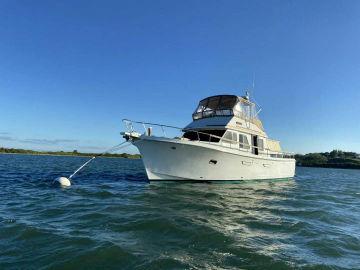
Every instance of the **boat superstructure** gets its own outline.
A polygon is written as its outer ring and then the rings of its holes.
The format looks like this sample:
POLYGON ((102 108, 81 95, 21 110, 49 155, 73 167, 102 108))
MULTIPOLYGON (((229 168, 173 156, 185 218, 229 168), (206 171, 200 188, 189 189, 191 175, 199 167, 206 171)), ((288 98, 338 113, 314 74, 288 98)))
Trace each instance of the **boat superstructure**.
POLYGON ((234 180, 290 178, 294 176, 295 170, 295 160, 292 153, 283 152, 278 141, 269 139, 258 116, 260 110, 254 102, 250 101, 249 94, 244 96, 228 95, 212 96, 201 100, 192 116, 193 121, 184 128, 123 119, 127 130, 122 133, 123 137, 139 149, 149 180, 234 180), (140 133, 138 127, 144 128, 144 132, 140 133))

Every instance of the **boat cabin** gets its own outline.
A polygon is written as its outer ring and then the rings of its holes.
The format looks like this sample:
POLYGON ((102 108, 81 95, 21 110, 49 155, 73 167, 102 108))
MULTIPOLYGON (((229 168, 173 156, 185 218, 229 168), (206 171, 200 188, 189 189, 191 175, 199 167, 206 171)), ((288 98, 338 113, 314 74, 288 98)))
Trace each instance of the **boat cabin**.
POLYGON ((193 121, 183 129, 183 139, 205 141, 218 143, 226 147, 235 148, 253 153, 254 155, 265 154, 275 155, 282 150, 278 141, 270 140, 264 130, 262 123, 258 117, 259 112, 261 111, 255 103, 250 101, 249 95, 247 93, 245 96, 223 95, 211 96, 200 101, 198 106, 192 115, 193 121))

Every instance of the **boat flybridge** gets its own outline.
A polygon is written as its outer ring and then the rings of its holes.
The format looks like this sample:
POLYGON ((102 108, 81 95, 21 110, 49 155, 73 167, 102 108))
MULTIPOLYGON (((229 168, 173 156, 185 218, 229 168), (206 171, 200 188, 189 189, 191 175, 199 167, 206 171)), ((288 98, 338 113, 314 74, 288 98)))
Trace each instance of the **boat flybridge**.
POLYGON ((269 139, 258 116, 260 110, 256 104, 250 100, 248 93, 244 96, 228 95, 211 96, 200 101, 198 106, 192 116, 193 121, 184 128, 179 128, 165 125, 134 121, 123 119, 127 130, 121 133, 126 140, 130 142, 139 149, 149 180, 201 180, 199 181, 266 179, 291 178, 295 174, 295 160, 293 154, 282 151, 279 141, 269 139), (136 126, 144 128, 144 133, 137 132, 136 126))

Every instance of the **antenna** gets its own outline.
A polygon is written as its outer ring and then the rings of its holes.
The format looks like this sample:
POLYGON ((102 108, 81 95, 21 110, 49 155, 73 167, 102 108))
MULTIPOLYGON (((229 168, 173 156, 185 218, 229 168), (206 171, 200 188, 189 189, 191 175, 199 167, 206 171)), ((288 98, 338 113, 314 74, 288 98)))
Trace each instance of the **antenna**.
POLYGON ((255 115, 256 117, 259 114, 262 109, 261 107, 256 101, 254 93, 255 87, 255 72, 253 72, 252 86, 251 95, 252 93, 252 98, 254 101, 256 105, 254 105, 258 107, 258 109, 255 115))
MULTIPOLYGON (((253 76, 252 85, 252 91, 254 91, 255 87, 255 72, 253 72, 253 76)), ((253 94, 253 93, 252 92, 252 94, 253 94)))

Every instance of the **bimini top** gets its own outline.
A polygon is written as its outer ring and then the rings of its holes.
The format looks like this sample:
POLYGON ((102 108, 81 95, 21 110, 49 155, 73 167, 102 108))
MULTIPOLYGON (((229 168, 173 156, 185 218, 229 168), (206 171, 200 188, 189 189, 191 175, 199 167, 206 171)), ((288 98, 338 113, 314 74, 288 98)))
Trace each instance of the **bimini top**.
POLYGON ((206 98, 200 101, 198 106, 192 116, 194 120, 211 117, 220 116, 236 116, 244 119, 251 120, 256 118, 259 112, 256 108, 256 104, 250 101, 248 95, 241 97, 233 95, 219 95, 206 98))

